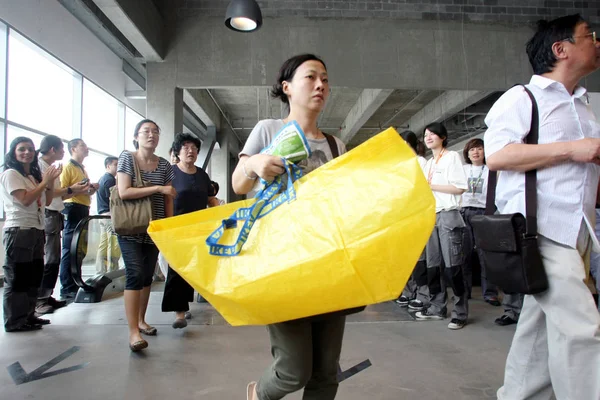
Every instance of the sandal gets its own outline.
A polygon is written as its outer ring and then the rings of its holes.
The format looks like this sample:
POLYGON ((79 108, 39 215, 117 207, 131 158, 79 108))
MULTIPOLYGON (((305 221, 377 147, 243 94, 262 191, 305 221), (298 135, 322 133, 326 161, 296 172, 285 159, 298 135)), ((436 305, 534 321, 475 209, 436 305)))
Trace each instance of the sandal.
POLYGON ((137 352, 144 349, 148 347, 148 342, 142 339, 142 340, 136 342, 132 344, 130 342, 129 347, 132 352, 137 352))
POLYGON ((257 383, 257 382, 252 381, 254 382, 250 382, 247 386, 247 400, 254 400, 254 394, 257 383))
POLYGON ((151 326, 147 328, 139 328, 139 332, 146 335, 151 336, 156 336, 157 334, 157 330, 155 327, 151 327, 151 326))

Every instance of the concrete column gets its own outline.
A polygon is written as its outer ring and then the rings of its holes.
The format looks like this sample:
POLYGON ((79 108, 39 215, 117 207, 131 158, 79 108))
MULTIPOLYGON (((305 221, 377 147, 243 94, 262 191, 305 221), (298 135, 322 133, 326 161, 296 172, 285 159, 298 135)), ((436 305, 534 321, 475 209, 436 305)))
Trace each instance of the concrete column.
POLYGON ((172 64, 168 62, 162 63, 147 63, 147 85, 146 114, 148 118, 156 122, 161 129, 161 137, 156 153, 158 155, 168 159, 168 151, 172 144, 175 134, 183 131, 183 89, 176 87, 176 67, 172 64))
POLYGON ((229 165, 229 142, 226 134, 219 132, 217 138, 218 148, 213 149, 213 151, 210 160, 211 179, 219 184, 220 189, 217 197, 224 200, 228 203, 231 201, 229 193, 229 187, 231 187, 231 173, 229 165))

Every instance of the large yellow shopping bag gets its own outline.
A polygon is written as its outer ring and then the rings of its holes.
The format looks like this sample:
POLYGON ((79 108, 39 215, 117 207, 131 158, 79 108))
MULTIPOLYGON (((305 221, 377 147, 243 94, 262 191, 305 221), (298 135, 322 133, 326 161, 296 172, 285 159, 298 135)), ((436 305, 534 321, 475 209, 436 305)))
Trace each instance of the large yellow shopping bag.
MULTIPOLYGON (((256 200, 250 199, 150 223, 148 232, 171 266, 221 313, 231 325, 261 325, 296 319, 391 300, 398 296, 406 283, 432 231, 435 219, 435 201, 414 154, 394 130, 390 128, 295 182, 296 199, 281 205, 256 221, 240 254, 232 257, 211 255, 205 240, 238 209, 251 207, 256 200)), ((241 224, 237 228, 225 230, 220 243, 233 244, 240 233, 241 224)))

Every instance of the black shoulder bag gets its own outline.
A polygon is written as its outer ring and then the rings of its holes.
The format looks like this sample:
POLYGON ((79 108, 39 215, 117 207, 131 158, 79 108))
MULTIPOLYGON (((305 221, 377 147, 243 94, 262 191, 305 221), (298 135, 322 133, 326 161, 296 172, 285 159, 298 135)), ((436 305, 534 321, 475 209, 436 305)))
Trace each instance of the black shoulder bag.
MULTIPOLYGON (((548 280, 542 261, 537 241, 537 207, 536 176, 537 170, 526 171, 525 182, 526 218, 521 213, 509 214, 494 214, 495 208, 495 198, 497 175, 496 171, 489 171, 489 176, 485 215, 473 216, 470 221, 473 228, 476 246, 480 249, 483 255, 488 280, 507 293, 538 294, 548 289, 548 280)), ((537 144, 539 135, 539 117, 537 103, 533 95, 527 88, 523 86, 532 101, 532 118, 530 131, 526 139, 526 144, 537 144)))

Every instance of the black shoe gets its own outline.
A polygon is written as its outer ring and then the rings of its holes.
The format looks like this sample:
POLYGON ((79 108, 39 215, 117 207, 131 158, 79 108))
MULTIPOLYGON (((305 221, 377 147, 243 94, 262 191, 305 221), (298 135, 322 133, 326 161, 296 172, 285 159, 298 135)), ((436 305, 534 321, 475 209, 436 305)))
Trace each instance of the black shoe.
POLYGON ((393 301, 402 307, 407 307, 409 303, 410 299, 407 297, 402 295, 397 299, 393 301))
POLYGON ((506 326, 514 324, 516 324, 518 321, 506 315, 502 315, 501 317, 497 318, 494 322, 498 325, 502 326, 506 326))
POLYGON ((58 300, 52 297, 49 297, 48 302, 48 304, 54 308, 54 309, 58 309, 66 306, 67 304, 67 302, 63 300, 58 300))
POLYGON ((33 331, 42 329, 42 325, 26 323, 16 328, 8 329, 6 329, 6 332, 22 332, 33 331))
POLYGON ((35 316, 28 319, 28 324, 35 325, 47 325, 51 323, 51 321, 50 320, 37 317, 36 318, 35 316))
POLYGON ((488 298, 490 299, 485 299, 485 302, 491 305, 496 307, 501 306, 501 302, 496 298, 488 298))
POLYGON ((408 307, 410 310, 419 311, 423 310, 424 306, 423 302, 415 299, 416 300, 411 300, 408 305, 408 307))
POLYGON ((458 330, 463 328, 466 324, 466 320, 462 320, 454 318, 452 318, 450 324, 449 322, 448 328, 452 330, 458 330))

